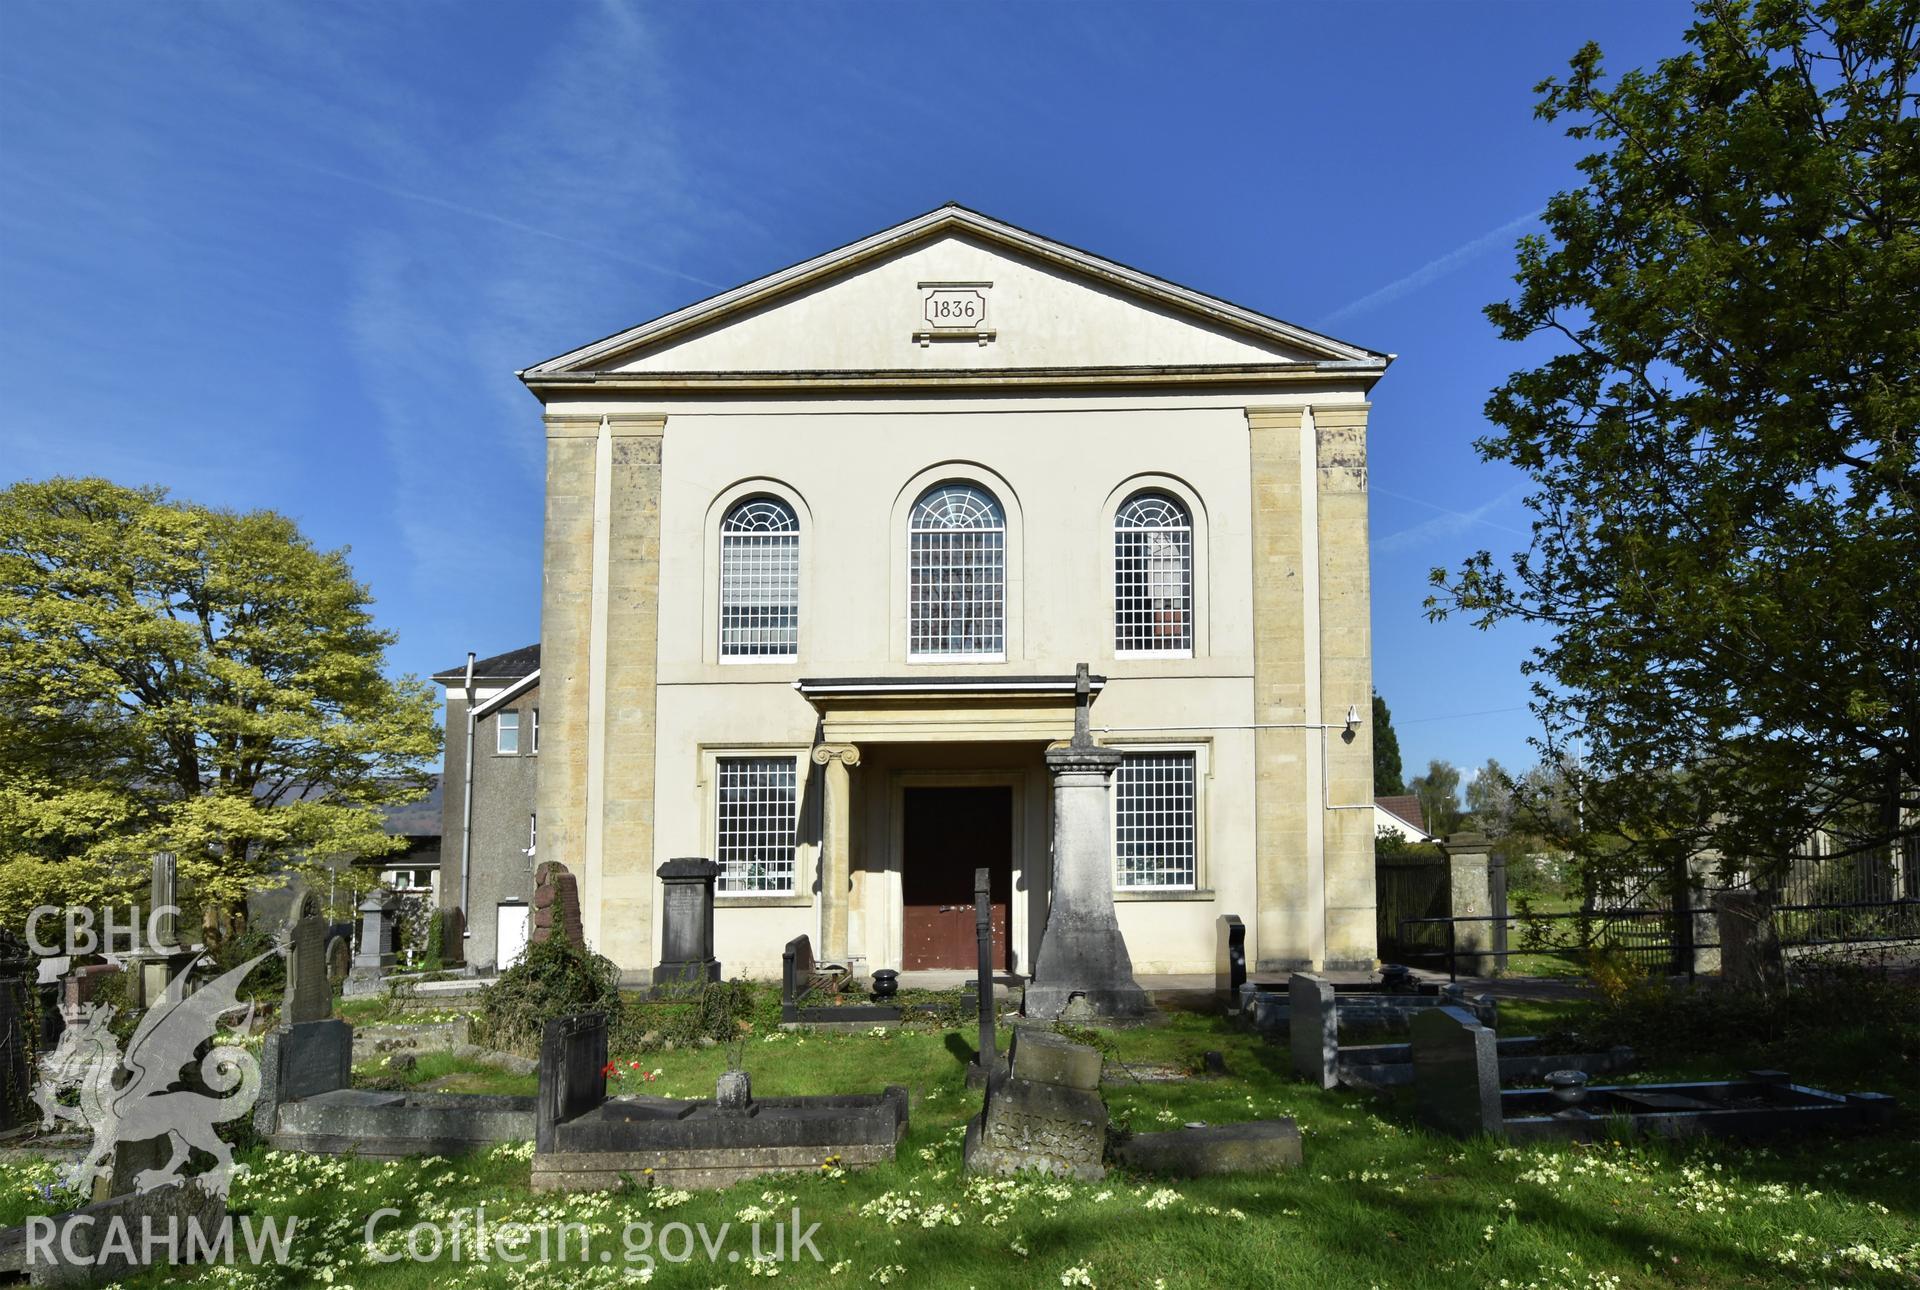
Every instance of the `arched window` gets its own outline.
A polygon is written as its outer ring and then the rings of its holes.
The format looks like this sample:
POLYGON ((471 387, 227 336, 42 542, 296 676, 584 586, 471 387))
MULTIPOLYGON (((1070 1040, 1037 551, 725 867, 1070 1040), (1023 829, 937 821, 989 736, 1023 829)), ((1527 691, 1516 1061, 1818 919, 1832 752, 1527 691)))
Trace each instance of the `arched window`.
POLYGON ((1191 654, 1193 647, 1193 529, 1190 515, 1180 502, 1166 493, 1148 492, 1134 495, 1116 512, 1114 532, 1115 608, 1116 654, 1191 654))
POLYGON ((1005 516, 995 497, 980 488, 951 482, 928 489, 914 506, 909 522, 908 632, 910 657, 1005 656, 1005 516))
POLYGON ((724 660, 789 661, 797 657, 799 597, 799 525, 793 508, 778 498, 759 496, 741 502, 728 512, 721 523, 719 654, 724 660))

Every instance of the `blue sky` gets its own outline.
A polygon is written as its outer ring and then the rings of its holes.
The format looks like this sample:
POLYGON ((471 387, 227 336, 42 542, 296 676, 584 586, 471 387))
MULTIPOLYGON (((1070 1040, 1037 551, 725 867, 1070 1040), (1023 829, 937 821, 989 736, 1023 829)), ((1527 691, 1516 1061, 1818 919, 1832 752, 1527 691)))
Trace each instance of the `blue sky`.
POLYGON ((286 511, 321 545, 348 545, 385 624, 400 632, 395 667, 419 673, 535 639, 538 629, 542 441, 537 406, 514 370, 951 200, 1289 320, 1401 356, 1376 391, 1371 440, 1376 684, 1392 705, 1409 773, 1431 758, 1530 764, 1523 660, 1531 631, 1425 623, 1426 571, 1484 546, 1503 554, 1525 543, 1522 479, 1474 455, 1485 396, 1528 352, 1495 339, 1478 309, 1508 290, 1514 243, 1552 193, 1573 183, 1577 146, 1532 116, 1533 85, 1593 38, 1619 69, 1677 51, 1689 12, 1681 3, 1340 4, 501 4, 14 3, 0 25, 0 480, 91 472, 215 504, 286 511))

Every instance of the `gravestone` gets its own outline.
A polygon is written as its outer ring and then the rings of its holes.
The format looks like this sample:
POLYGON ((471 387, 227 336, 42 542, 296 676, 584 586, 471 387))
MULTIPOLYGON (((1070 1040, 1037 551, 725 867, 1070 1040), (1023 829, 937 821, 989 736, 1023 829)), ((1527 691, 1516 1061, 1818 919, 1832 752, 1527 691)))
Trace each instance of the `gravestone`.
POLYGON ((1485 1133, 1504 1137, 1496 1034, 1461 1009, 1448 1006, 1428 1010, 1413 1018, 1411 1040, 1417 1115, 1422 1122, 1455 1136, 1470 1137, 1485 1133))
POLYGON ((333 1019, 326 953, 327 924, 317 893, 308 892, 300 900, 289 928, 289 958, 280 1025, 264 1039, 260 1064, 261 1088, 255 1104, 254 1122, 263 1136, 277 1131, 280 1104, 349 1088, 351 1080, 352 1028, 346 1021, 333 1019))
POLYGON ((695 985, 719 981, 722 967, 714 954, 714 896, 719 866, 710 859, 683 856, 663 863, 656 872, 663 884, 662 933, 662 960, 653 972, 654 986, 695 985))
POLYGON ((35 957, 22 939, 10 931, 0 928, 0 1134, 8 1133, 40 1117, 29 1095, 37 1074, 30 1059, 41 1028, 35 957))
POLYGON ((1786 989, 1786 973, 1784 953, 1773 918, 1773 900, 1767 892, 1736 888, 1715 893, 1714 905, 1719 933, 1722 982, 1727 989, 1762 996, 1778 995, 1786 989))
POLYGON ((1094 743, 1090 731, 1091 677, 1085 663, 1077 667, 1075 729, 1070 745, 1048 749, 1044 757, 1053 781, 1053 893, 1031 983, 1025 989, 1023 1008, 1027 1016, 1043 1020, 1141 1021, 1153 1014, 1152 1002, 1134 978, 1130 954, 1118 923, 1113 896, 1113 840, 1111 820, 1111 777, 1123 758, 1117 750, 1094 743))
POLYGON ((1335 1087, 1339 1081, 1338 1011, 1334 988, 1330 982, 1316 975, 1297 973, 1291 976, 1289 984, 1291 1057, 1295 1076, 1324 1089, 1335 1087))
POLYGON ((325 951, 328 983, 331 988, 339 988, 343 986, 352 966, 352 951, 349 938, 335 933, 328 938, 325 951))
POLYGON ((975 875, 975 907, 977 962, 975 987, 978 1019, 978 1039, 975 1057, 968 1070, 967 1079, 969 1086, 983 1086, 995 1075, 998 1065, 991 936, 991 870, 979 867, 975 875))
POLYGON ((84 1010, 91 1005, 101 982, 122 972, 117 964, 95 963, 77 967, 62 979, 62 1013, 67 1024, 74 1024, 82 1020, 84 1010))
POLYGON ((548 1021, 543 1028, 539 1059, 539 1098, 536 1112, 535 1151, 551 1153, 557 1149, 557 1127, 601 1107, 606 1098, 607 1030, 604 1014, 579 1014, 548 1021))
POLYGON ((357 997, 380 993, 389 970, 398 961, 394 949, 394 901, 385 888, 377 888, 356 906, 360 917, 360 945, 343 988, 343 995, 357 997))
POLYGON ((969 1122, 962 1153, 968 1172, 1008 1175, 1035 1172, 1090 1181, 1103 1178, 1108 1115, 1098 1090, 1101 1064, 1099 1051, 1037 1028, 1017 1027, 1010 1045, 1007 1074, 990 1082, 981 1114, 969 1122))
POLYGON ((452 967, 464 966, 466 962, 465 947, 466 922, 463 910, 451 906, 441 910, 435 915, 439 921, 440 947, 440 959, 443 966, 452 967))
POLYGON ((530 943, 543 944, 557 936, 577 946, 585 944, 576 877, 563 863, 543 860, 535 869, 535 887, 529 937, 530 943))
POLYGON ((299 899, 291 927, 281 1021, 286 1024, 324 1020, 332 1016, 332 995, 326 958, 328 923, 316 892, 307 892, 299 899))
POLYGON ((1239 915, 1225 914, 1216 919, 1216 1003, 1226 1015, 1238 1014, 1241 989, 1247 979, 1245 952, 1245 926, 1239 915))

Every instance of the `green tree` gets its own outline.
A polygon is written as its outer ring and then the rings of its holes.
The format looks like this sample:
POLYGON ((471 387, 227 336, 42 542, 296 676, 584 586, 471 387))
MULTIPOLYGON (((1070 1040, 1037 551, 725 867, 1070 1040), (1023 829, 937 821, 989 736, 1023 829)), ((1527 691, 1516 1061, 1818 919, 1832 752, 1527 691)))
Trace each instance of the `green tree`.
POLYGON ((1515 809, 1515 782, 1495 758, 1489 758, 1483 767, 1467 782, 1464 793, 1467 809, 1475 829, 1496 840, 1504 837, 1513 829, 1515 809))
POLYGON ((1372 695, 1373 752, 1374 766, 1374 792, 1376 796, 1405 793, 1401 754, 1398 740, 1392 724, 1391 713, 1384 699, 1375 691, 1372 695))
POLYGON ((1501 335, 1548 354, 1494 391, 1481 456, 1516 466, 1532 480, 1533 542, 1505 568, 1483 551, 1452 573, 1436 568, 1430 613, 1465 612, 1482 626, 1517 617, 1552 629, 1528 665, 1549 754, 1581 747, 1573 791, 1592 828, 1636 861, 1674 861, 1711 847, 1734 864, 1777 865, 1817 827, 1837 832, 1847 850, 1884 850, 1920 801, 1920 530, 1915 430, 1920 426, 1920 0, 1705 0, 1678 56, 1605 82, 1598 48, 1582 48, 1565 78, 1542 81, 1537 114, 1594 145, 1576 186, 1547 203, 1544 234, 1520 241, 1515 296, 1486 310, 1501 335))
POLYGON ((403 844, 383 833, 380 807, 421 797, 428 786, 424 765, 440 746, 432 691, 417 679, 389 680, 382 669, 392 634, 378 630, 342 551, 317 551, 286 517, 269 512, 234 513, 169 500, 161 488, 124 488, 98 478, 20 483, 0 493, 0 920, 16 925, 35 903, 100 903, 136 889, 152 851, 173 850, 215 937, 239 930, 248 892, 276 884, 281 870, 388 852, 403 844))
POLYGON ((1428 833, 1443 838, 1459 828, 1462 816, 1458 796, 1461 779, 1460 771, 1446 760, 1430 760, 1426 774, 1413 777, 1406 788, 1419 798, 1428 833))

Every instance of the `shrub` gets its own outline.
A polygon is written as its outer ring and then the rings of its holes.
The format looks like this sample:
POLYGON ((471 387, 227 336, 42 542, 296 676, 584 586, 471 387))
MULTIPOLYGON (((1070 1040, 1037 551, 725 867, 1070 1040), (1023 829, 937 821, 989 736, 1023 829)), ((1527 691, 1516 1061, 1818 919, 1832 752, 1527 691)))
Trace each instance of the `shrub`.
POLYGON ((528 945, 519 962, 501 974, 497 982, 484 991, 474 1022, 474 1039, 497 1049, 536 1055, 543 1026, 548 1021, 573 1014, 597 1012, 609 1015, 611 1031, 622 1007, 618 989, 619 969, 609 960, 558 936, 528 945))

